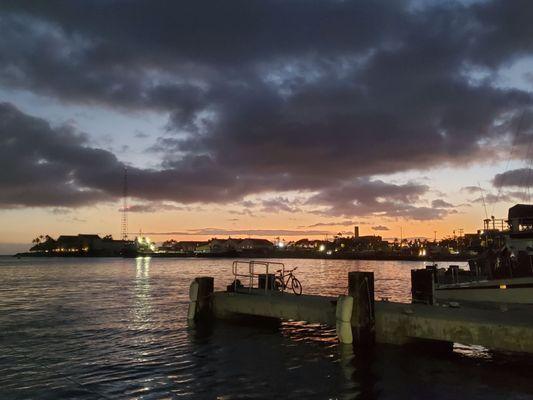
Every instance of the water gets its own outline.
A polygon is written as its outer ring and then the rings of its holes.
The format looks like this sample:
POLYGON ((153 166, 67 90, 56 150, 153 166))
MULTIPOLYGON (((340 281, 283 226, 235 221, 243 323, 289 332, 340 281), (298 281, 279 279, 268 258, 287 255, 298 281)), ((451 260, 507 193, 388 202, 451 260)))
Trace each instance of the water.
MULTIPOLYGON (((218 321, 213 325, 190 327, 187 323, 188 287, 194 277, 204 275, 214 276, 216 288, 221 289, 230 282, 231 260, 198 259, 27 259, 0 258, 0 399, 98 399, 102 398, 139 399, 197 398, 202 399, 265 399, 278 398, 301 399, 396 399, 400 398, 435 399, 463 398, 468 399, 533 399, 533 362, 527 356, 494 354, 483 348, 456 345, 453 353, 439 354, 432 351, 381 345, 365 352, 336 344, 334 329, 319 326, 285 322, 280 325, 264 324, 234 324, 218 321)), ((287 266, 299 266, 296 276, 301 280, 305 293, 336 295, 346 292, 347 272, 354 270, 375 271, 376 296, 386 296, 398 301, 409 301, 410 269, 424 264, 411 262, 324 260, 285 260, 287 266)))

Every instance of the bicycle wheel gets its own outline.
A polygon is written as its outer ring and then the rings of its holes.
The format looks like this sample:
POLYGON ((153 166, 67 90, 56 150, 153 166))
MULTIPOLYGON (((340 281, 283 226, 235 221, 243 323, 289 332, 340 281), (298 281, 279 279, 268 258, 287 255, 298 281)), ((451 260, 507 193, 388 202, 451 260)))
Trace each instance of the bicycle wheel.
POLYGON ((297 295, 301 295, 302 293, 302 286, 299 280, 298 279, 293 277, 292 282, 292 288, 293 292, 297 295))

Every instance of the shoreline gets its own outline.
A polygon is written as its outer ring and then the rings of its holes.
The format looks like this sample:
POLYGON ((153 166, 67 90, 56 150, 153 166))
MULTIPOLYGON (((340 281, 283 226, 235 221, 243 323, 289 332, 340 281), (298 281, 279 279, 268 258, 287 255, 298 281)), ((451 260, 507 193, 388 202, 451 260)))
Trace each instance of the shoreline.
POLYGON ((476 256, 459 254, 457 255, 444 255, 424 256, 389 254, 362 254, 342 253, 329 255, 306 252, 296 252, 285 251, 281 252, 245 252, 239 253, 235 252, 223 253, 203 253, 199 254, 189 253, 140 253, 127 255, 105 254, 72 254, 24 253, 18 253, 11 256, 18 258, 132 258, 141 257, 166 258, 233 258, 238 259, 243 258, 248 259, 252 258, 261 259, 269 258, 302 259, 345 260, 364 260, 387 261, 413 261, 436 262, 436 261, 461 262, 468 261, 476 256))

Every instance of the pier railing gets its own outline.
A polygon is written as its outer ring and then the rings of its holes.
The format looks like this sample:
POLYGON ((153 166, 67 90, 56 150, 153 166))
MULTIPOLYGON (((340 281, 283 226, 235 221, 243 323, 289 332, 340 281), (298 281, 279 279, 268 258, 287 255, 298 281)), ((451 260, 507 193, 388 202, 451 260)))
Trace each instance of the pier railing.
MULTIPOLYGON (((279 262, 261 261, 237 261, 232 262, 232 273, 234 277, 233 286, 236 293, 238 290, 237 282, 239 278, 243 278, 248 281, 248 285, 247 289, 251 293, 254 288, 254 282, 257 281, 257 287, 259 290, 260 286, 259 284, 262 276, 265 279, 264 286, 265 295, 270 290, 275 290, 275 273, 281 271, 281 276, 285 276, 285 265, 279 262), (259 273, 255 268, 260 268, 259 273)), ((284 289, 282 284, 281 290, 283 293, 284 289)))

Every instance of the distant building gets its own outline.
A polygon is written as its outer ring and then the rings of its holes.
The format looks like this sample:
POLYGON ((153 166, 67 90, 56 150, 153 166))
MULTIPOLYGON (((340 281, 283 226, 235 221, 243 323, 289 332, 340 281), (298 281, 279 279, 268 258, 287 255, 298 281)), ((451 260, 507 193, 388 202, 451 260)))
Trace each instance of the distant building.
POLYGON ((205 244, 196 247, 195 252, 200 253, 204 253, 219 254, 233 252, 262 251, 268 251, 274 249, 274 244, 268 240, 264 239, 260 239, 248 238, 244 239, 234 238, 223 239, 213 238, 205 244))
POLYGON ((258 239, 248 238, 240 241, 236 246, 236 251, 256 250, 263 251, 269 250, 273 250, 274 244, 268 240, 264 239, 258 239))
POLYGON ((388 242, 383 240, 381 236, 368 235, 366 236, 360 236, 354 239, 354 248, 359 251, 366 250, 385 250, 388 246, 388 242))
POLYGON ((209 247, 209 252, 214 254, 219 253, 226 253, 236 251, 237 240, 231 238, 227 239, 219 239, 215 238, 208 241, 209 247))
POLYGON ((295 249, 302 250, 319 250, 321 245, 323 245, 327 244, 327 242, 319 240, 299 239, 301 240, 295 241, 297 242, 292 243, 290 247, 295 249))
POLYGON ((158 249, 159 252, 170 253, 191 253, 196 252, 198 248, 207 244, 209 242, 201 241, 176 241, 172 239, 164 242, 158 249))
POLYGON ((359 228, 358 226, 354 226, 354 238, 358 238, 359 236, 359 228))
POLYGON ((207 244, 207 242, 205 241, 179 241, 177 247, 178 251, 185 252, 193 252, 200 246, 207 244))

